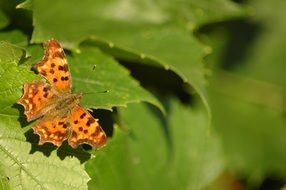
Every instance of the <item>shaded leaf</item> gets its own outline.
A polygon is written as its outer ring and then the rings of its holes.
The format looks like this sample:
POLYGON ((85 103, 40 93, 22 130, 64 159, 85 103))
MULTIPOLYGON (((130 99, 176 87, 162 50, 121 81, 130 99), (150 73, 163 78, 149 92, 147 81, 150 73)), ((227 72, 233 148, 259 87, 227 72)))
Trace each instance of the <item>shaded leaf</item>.
POLYGON ((169 107, 167 118, 163 118, 154 108, 143 104, 132 104, 125 109, 120 109, 120 114, 122 118, 122 127, 129 130, 129 134, 116 128, 114 136, 106 147, 100 152, 96 153, 96 158, 87 162, 86 169, 92 179, 89 183, 89 189, 96 189, 150 189, 154 188, 163 189, 201 189, 213 180, 221 171, 223 166, 219 143, 215 136, 209 131, 207 117, 204 111, 195 111, 181 105, 176 101, 171 101, 169 107), (112 183, 108 183, 110 179, 113 179, 112 183))
POLYGON ((13 31, 0 32, 0 41, 5 41, 9 42, 18 46, 24 47, 28 45, 28 40, 27 36, 25 36, 21 31, 15 30, 11 30, 13 31))
POLYGON ((0 29, 4 28, 5 27, 9 24, 9 20, 6 16, 1 10, 0 12, 0 29))
MULTIPOLYGON (((251 1, 251 5, 255 8, 255 14, 252 15, 252 22, 246 25, 248 28, 239 27, 239 22, 233 27, 235 31, 233 39, 236 39, 238 34, 242 36, 241 40, 247 41, 243 50, 238 48, 239 52, 245 51, 243 55, 236 58, 228 58, 228 64, 232 71, 215 70, 214 77, 210 79, 211 83, 209 92, 211 104, 213 112, 214 123, 217 133, 221 136, 227 159, 229 163, 229 169, 239 174, 248 177, 249 182, 257 186, 263 180, 268 177, 279 176, 279 178, 285 178, 286 174, 285 161, 286 157, 285 150, 286 146, 285 135, 286 131, 285 126, 286 91, 285 86, 285 45, 284 34, 286 30, 285 24, 286 22, 284 10, 286 6, 285 2, 279 1, 271 2, 266 1, 251 1), (249 33, 241 33, 241 29, 248 31, 252 35, 250 39, 249 33)), ((222 41, 226 41, 225 33, 217 33, 221 36, 214 41, 218 50, 222 41)), ((224 58, 230 55, 222 54, 225 50, 219 51, 217 58, 213 62, 220 63, 220 58, 224 58)), ((229 44, 225 48, 233 52, 233 48, 238 44, 229 44)), ((219 28, 216 32, 223 32, 219 28)))
POLYGON ((271 101, 276 101, 272 99, 265 103, 260 101, 261 94, 270 94, 266 97, 270 97, 274 92, 266 88, 267 86, 260 84, 256 81, 239 78, 232 74, 228 74, 224 72, 217 72, 211 84, 209 93, 211 98, 213 114, 213 122, 218 133, 222 139, 224 148, 229 164, 229 168, 243 175, 248 176, 253 183, 258 183, 266 176, 270 174, 286 176, 286 164, 285 166, 286 155, 285 151, 286 145, 285 133, 286 135, 285 120, 281 107, 271 107, 271 101))
POLYGON ((285 38, 286 26, 286 15, 285 11, 286 6, 286 2, 277 0, 270 2, 266 0, 260 1, 255 0, 250 3, 254 7, 256 11, 252 19, 259 23, 260 28, 263 28, 251 48, 248 54, 247 53, 247 58, 240 67, 236 69, 236 72, 242 75, 261 81, 272 83, 274 85, 278 85, 286 90, 285 60, 286 42, 285 38))

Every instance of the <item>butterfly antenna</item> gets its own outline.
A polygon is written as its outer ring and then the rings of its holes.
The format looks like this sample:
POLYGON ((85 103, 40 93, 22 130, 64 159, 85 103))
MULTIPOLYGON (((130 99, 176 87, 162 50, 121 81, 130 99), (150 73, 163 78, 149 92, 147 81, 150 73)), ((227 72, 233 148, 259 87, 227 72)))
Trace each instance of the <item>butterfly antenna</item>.
POLYGON ((103 91, 99 91, 91 92, 87 92, 83 93, 83 95, 90 94, 104 93, 108 93, 109 91, 110 90, 105 90, 103 91))

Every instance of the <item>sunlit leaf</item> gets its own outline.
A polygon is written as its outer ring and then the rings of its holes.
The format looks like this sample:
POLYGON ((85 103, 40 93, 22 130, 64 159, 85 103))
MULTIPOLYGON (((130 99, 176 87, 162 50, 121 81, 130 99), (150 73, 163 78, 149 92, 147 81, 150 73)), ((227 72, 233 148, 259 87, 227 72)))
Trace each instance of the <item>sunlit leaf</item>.
POLYGON ((26 140, 24 134, 26 129, 21 127, 20 121, 24 120, 19 115, 19 107, 15 104, 21 94, 22 83, 27 80, 31 80, 36 78, 34 74, 29 69, 26 56, 24 49, 12 45, 6 42, 0 42, 0 71, 1 91, 0 95, 1 99, 0 114, 0 170, 2 186, 6 188, 10 186, 14 189, 69 189, 73 188, 80 189, 88 189, 86 184, 89 178, 79 161, 75 158, 67 158, 61 161, 55 153, 51 154, 48 159, 41 153, 30 154, 31 146, 26 140))

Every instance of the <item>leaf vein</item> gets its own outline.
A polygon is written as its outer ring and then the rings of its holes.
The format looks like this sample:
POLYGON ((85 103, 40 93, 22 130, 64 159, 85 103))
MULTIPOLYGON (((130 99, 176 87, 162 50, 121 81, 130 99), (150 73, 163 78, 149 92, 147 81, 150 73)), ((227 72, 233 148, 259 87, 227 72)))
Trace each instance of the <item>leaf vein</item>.
MULTIPOLYGON (((41 189, 45 189, 37 178, 34 177, 33 174, 28 171, 24 165, 22 165, 22 163, 17 159, 7 150, 1 145, 0 146, 0 150, 2 150, 2 152, 3 152, 20 167, 20 171, 22 170, 33 179, 36 183, 40 185, 41 189)), ((21 175, 20 178, 21 180, 21 175)))

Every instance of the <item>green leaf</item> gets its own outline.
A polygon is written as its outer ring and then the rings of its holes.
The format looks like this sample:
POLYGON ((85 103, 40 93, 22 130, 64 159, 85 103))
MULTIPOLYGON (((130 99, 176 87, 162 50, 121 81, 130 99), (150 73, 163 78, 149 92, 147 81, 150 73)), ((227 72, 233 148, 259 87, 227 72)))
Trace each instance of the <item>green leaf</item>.
POLYGON ((0 190, 11 190, 11 187, 9 183, 9 179, 6 174, 7 173, 4 173, 3 167, 4 166, 0 165, 0 190))
POLYGON ((86 165, 86 169, 92 179, 88 184, 90 189, 172 189, 201 189, 211 182, 222 170, 223 166, 219 143, 217 138, 210 131, 206 115, 204 111, 200 110, 195 111, 178 103, 177 101, 171 101, 169 105, 169 111, 165 119, 164 117, 152 107, 142 104, 130 104, 128 108, 119 110, 123 129, 128 129, 129 134, 116 128, 113 137, 101 152, 96 153, 96 158, 89 160, 86 165), (112 178, 112 183, 109 182, 112 178))
POLYGON ((7 183, 9 182, 8 178, 4 176, 3 178, 1 175, 0 184, 1 184, 0 189, 3 190, 11 190, 11 188, 9 184, 7 183))
POLYGON ((232 19, 245 17, 248 11, 247 9, 232 1, 228 0, 205 0, 201 1, 191 0, 170 0, 165 3, 165 9, 175 17, 180 17, 177 19, 184 19, 186 23, 188 28, 192 30, 197 29, 202 25, 208 24, 216 22, 221 22, 232 19))
POLYGON ((164 109, 160 102, 150 93, 141 87, 140 84, 129 76, 129 72, 123 67, 117 63, 114 59, 95 48, 83 48, 79 54, 73 54, 73 56, 68 57, 70 64, 72 74, 74 87, 76 92, 81 92, 86 93, 81 101, 86 107, 95 108, 111 109, 112 107, 121 106, 126 106, 128 103, 145 101, 157 106, 160 110, 164 112, 164 109), (105 94, 104 91, 108 91, 105 94))
POLYGON ((36 79, 36 75, 33 74, 30 70, 30 65, 23 62, 26 61, 26 55, 24 50, 18 47, 2 41, 0 44, 0 79, 1 83, 0 90, 0 97, 1 101, 0 108, 0 114, 10 115, 17 115, 18 111, 15 109, 10 109, 11 105, 13 105, 22 94, 22 89, 24 82, 32 81, 32 80, 36 79))
POLYGON ((0 10, 0 29, 4 28, 5 27, 9 24, 9 20, 5 14, 0 10))
POLYGON ((112 49, 129 52, 125 58, 128 59, 133 54, 137 55, 138 60, 144 63, 148 62, 152 62, 167 69, 172 70, 180 76, 184 82, 191 84, 201 97, 207 108, 209 109, 206 95, 204 91, 204 79, 205 71, 202 59, 205 55, 205 49, 185 27, 185 26, 167 18, 164 12, 157 7, 148 6, 148 3, 135 3, 127 2, 127 5, 119 1, 110 2, 102 1, 86 1, 82 2, 76 1, 58 1, 53 3, 53 9, 45 9, 50 3, 50 1, 34 1, 33 15, 35 27, 32 38, 32 42, 42 42, 52 37, 61 40, 66 47, 71 48, 76 48, 81 41, 90 37, 94 40, 101 42, 112 49), (74 27, 79 21, 81 27, 74 27), (62 8, 69 4, 69 9, 62 8))
POLYGON ((1 164, 4 165, 4 171, 9 178, 10 185, 14 188, 25 189, 34 189, 38 188, 43 189, 69 189, 73 188, 80 189, 87 189, 86 183, 89 179, 88 175, 84 171, 78 160, 74 158, 67 158, 64 160, 60 160, 54 153, 47 158, 40 153, 36 153, 32 155, 29 152, 31 148, 30 144, 26 142, 24 136, 21 138, 17 138, 14 134, 22 131, 16 129, 20 127, 20 123, 13 121, 17 117, 5 116, 1 116, 1 123, 0 150, 1 164))
POLYGON ((217 72, 212 80, 209 91, 211 99, 213 114, 213 123, 217 132, 221 137, 227 159, 231 170, 248 177, 252 183, 258 183, 266 176, 270 174, 281 176, 286 176, 286 167, 285 163, 286 157, 286 142, 285 135, 286 133, 284 111, 286 109, 277 103, 280 107, 274 107, 276 100, 271 98, 266 102, 262 101, 266 97, 275 97, 279 98, 279 94, 276 94, 275 90, 264 83, 261 83, 252 79, 246 79, 230 73, 222 72, 217 72))
MULTIPOLYGON (((85 107, 99 109, 97 108, 110 110, 114 107, 121 106, 125 106, 129 103, 140 102, 144 101, 152 104, 158 107, 163 112, 165 112, 163 107, 159 101, 149 92, 139 85, 140 84, 130 76, 128 71, 109 56, 103 53, 98 49, 93 47, 89 48, 84 47, 80 49, 80 53, 73 53, 72 55, 68 55, 67 58, 71 71, 72 75, 73 91, 76 92, 83 93, 83 98, 80 103, 85 107)), ((30 46, 28 49, 29 53, 32 57, 33 62, 39 61, 43 55, 43 49, 39 46, 30 46)))
POLYGON ((25 36, 21 31, 15 30, 11 30, 13 31, 0 32, 0 41, 5 41, 9 42, 18 46, 24 47, 28 45, 28 40, 27 36, 25 36))
POLYGON ((10 186, 14 189, 88 189, 86 184, 89 179, 82 166, 76 158, 66 158, 65 160, 61 160, 53 153, 47 158, 41 153, 37 152, 33 154, 30 154, 31 146, 26 140, 23 133, 28 129, 21 128, 21 117, 19 117, 19 107, 15 103, 21 95, 22 87, 24 81, 35 79, 35 75, 27 69, 29 64, 27 62, 25 51, 18 47, 5 42, 0 42, 0 80, 1 84, 0 95, 1 99, 0 108, 0 164, 1 183, 3 181, 5 186, 10 186), (7 177, 10 179, 7 181, 7 177))

